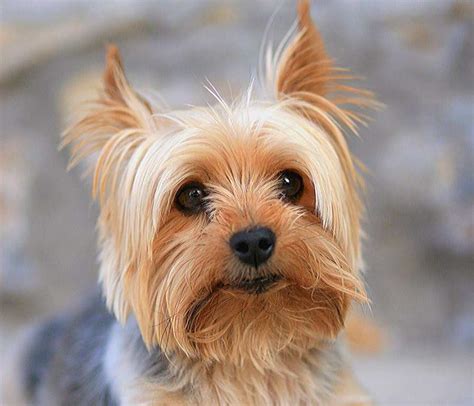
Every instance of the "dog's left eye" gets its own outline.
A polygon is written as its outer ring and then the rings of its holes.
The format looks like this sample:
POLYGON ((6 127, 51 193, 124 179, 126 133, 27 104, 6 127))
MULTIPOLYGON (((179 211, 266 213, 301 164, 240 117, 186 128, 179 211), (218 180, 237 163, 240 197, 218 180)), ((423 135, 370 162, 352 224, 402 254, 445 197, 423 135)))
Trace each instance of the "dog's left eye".
POLYGON ((293 201, 297 200, 300 196, 303 190, 303 180, 301 176, 297 173, 293 171, 289 170, 285 170, 279 174, 280 189, 281 193, 284 198, 288 200, 293 201))
POLYGON ((207 195, 205 187, 201 184, 197 182, 190 182, 181 187, 176 196, 176 204, 178 208, 183 212, 188 213, 197 213, 203 211, 205 206, 204 199, 207 195))

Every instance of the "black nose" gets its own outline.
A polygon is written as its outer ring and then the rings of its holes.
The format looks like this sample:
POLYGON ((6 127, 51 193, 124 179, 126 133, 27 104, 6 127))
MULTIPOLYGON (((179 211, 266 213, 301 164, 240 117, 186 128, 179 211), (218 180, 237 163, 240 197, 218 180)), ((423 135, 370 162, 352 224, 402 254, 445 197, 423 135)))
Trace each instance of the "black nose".
POLYGON ((267 261, 271 256, 274 250, 276 239, 275 235, 271 229, 264 227, 260 227, 235 233, 230 240, 230 245, 235 254, 243 263, 257 267, 267 261))

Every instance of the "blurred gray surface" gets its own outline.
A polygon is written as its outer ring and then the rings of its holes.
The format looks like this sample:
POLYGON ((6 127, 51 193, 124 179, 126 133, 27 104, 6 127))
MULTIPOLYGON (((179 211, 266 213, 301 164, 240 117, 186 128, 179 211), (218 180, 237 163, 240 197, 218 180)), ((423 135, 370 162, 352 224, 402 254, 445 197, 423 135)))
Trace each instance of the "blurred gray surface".
MULTIPOLYGON (((314 1, 313 15, 327 42, 327 48, 338 63, 367 78, 364 85, 375 91, 388 108, 377 114, 368 129, 361 130, 361 140, 350 138, 355 154, 369 167, 368 176, 365 254, 373 314, 390 338, 385 351, 370 358, 356 358, 356 372, 381 404, 473 404, 474 293, 473 256, 474 232, 474 79, 474 3, 470 1, 314 1)), ((212 101, 201 84, 208 78, 227 98, 245 88, 255 68, 264 28, 275 8, 274 1, 135 1, 105 2, 45 0, 41 2, 4 0, 1 6, 2 29, 0 36, 3 61, 35 37, 35 32, 46 32, 46 39, 26 58, 9 62, 13 68, 0 70, 0 144, 6 165, 0 165, 0 175, 22 185, 23 192, 9 197, 19 214, 4 216, 1 225, 5 231, 9 221, 22 232, 2 233, 0 304, 0 351, 7 349, 15 333, 26 323, 75 303, 96 281, 95 206, 90 202, 87 184, 80 181, 78 170, 66 173, 67 151, 57 152, 58 137, 64 125, 64 87, 84 72, 99 71, 103 64, 103 44, 113 40, 120 46, 131 81, 147 95, 162 97, 172 106, 212 101), (68 31, 74 47, 52 28, 70 20, 78 23, 77 35, 68 31), (122 25, 99 30, 115 18, 122 25), (96 31, 85 40, 82 32, 90 32, 90 26, 96 31)), ((284 1, 271 30, 275 42, 282 38, 294 19, 294 5, 284 1)))

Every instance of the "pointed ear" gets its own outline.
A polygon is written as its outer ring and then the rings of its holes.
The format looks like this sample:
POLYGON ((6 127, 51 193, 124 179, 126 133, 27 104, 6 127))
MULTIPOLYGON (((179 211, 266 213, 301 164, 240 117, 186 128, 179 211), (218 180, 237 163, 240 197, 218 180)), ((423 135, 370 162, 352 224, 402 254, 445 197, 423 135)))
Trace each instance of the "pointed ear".
POLYGON ((278 95, 289 95, 302 92, 306 92, 314 94, 325 95, 332 70, 332 63, 326 52, 322 38, 319 32, 311 20, 309 1, 305 0, 298 3, 298 31, 294 39, 285 50, 278 65, 276 75, 276 90, 278 95))
POLYGON ((118 48, 112 44, 107 47, 106 58, 106 65, 103 76, 104 95, 102 101, 108 104, 123 108, 123 112, 127 117, 116 117, 119 119, 126 119, 125 124, 130 127, 134 123, 137 127, 145 124, 142 120, 147 121, 152 111, 151 106, 139 95, 135 92, 129 83, 125 75, 121 58, 118 48))
POLYGON ((106 56, 106 65, 103 76, 104 90, 112 99, 119 101, 123 101, 120 90, 125 87, 130 87, 125 77, 121 57, 118 48, 112 44, 107 47, 106 56))
POLYGON ((73 167, 79 162, 92 155, 99 154, 94 163, 94 171, 93 194, 99 193, 102 197, 106 189, 110 189, 114 185, 109 182, 112 174, 117 178, 117 171, 121 170, 121 166, 146 137, 146 135, 156 133, 156 124, 150 104, 135 92, 126 78, 119 52, 116 46, 108 45, 106 56, 106 65, 103 76, 103 87, 96 100, 90 102, 80 118, 70 127, 65 131, 62 146, 71 145, 71 158, 69 167, 73 167))
POLYGON ((103 86, 96 99, 86 105, 81 117, 64 133, 63 145, 71 145, 71 156, 70 167, 83 160, 90 165, 93 172, 92 192, 94 197, 98 197, 100 205, 100 215, 98 223, 100 235, 101 260, 100 277, 108 305, 121 321, 125 320, 129 310, 129 305, 125 297, 123 278, 130 266, 130 262, 135 249, 129 242, 131 214, 127 212, 130 195, 130 189, 141 161, 142 154, 150 144, 154 142, 162 126, 155 118, 150 104, 137 94, 126 78, 118 49, 112 45, 107 49, 106 65, 103 77, 103 86))
MULTIPOLYGON (((276 55, 278 61, 274 70, 274 86, 277 99, 289 98, 298 100, 310 106, 317 108, 319 112, 326 113, 355 131, 356 124, 364 121, 364 115, 352 111, 353 107, 359 108, 376 107, 373 93, 347 85, 343 82, 358 79, 346 69, 336 68, 327 53, 321 35, 311 19, 309 0, 300 0, 298 6, 297 33, 280 55, 276 55)), ((317 115, 314 109, 306 110, 302 104, 299 108, 313 116, 317 115)))
POLYGON ((110 44, 107 48, 106 55, 106 65, 103 76, 103 82, 105 94, 113 101, 126 105, 130 102, 134 103, 132 99, 137 98, 149 112, 151 112, 151 108, 148 102, 135 92, 127 80, 124 71, 122 60, 118 49, 114 44, 110 44))

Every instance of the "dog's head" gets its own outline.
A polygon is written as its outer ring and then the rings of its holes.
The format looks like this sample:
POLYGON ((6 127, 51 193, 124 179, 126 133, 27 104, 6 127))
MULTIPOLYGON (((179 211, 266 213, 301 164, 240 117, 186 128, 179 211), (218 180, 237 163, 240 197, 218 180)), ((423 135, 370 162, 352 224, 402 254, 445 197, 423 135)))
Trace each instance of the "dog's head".
POLYGON ((335 337, 343 325, 346 312, 353 298, 365 300, 364 288, 359 276, 359 244, 361 205, 357 191, 360 181, 341 128, 353 130, 360 117, 347 106, 366 107, 372 103, 370 93, 352 88, 342 82, 350 78, 346 71, 334 67, 325 52, 321 38, 311 20, 307 1, 301 1, 299 9, 299 30, 278 56, 268 59, 267 80, 272 86, 272 95, 265 100, 256 100, 250 93, 230 106, 219 98, 217 106, 165 113, 152 106, 134 91, 126 80, 116 47, 109 47, 102 95, 95 105, 67 132, 66 143, 72 143, 73 163, 94 152, 98 153, 93 179, 93 190, 100 203, 100 276, 107 302, 119 320, 124 321, 132 311, 147 346, 159 345, 168 353, 176 352, 201 359, 238 361, 245 358, 269 360, 282 349, 298 351, 313 346, 317 341, 335 337))

